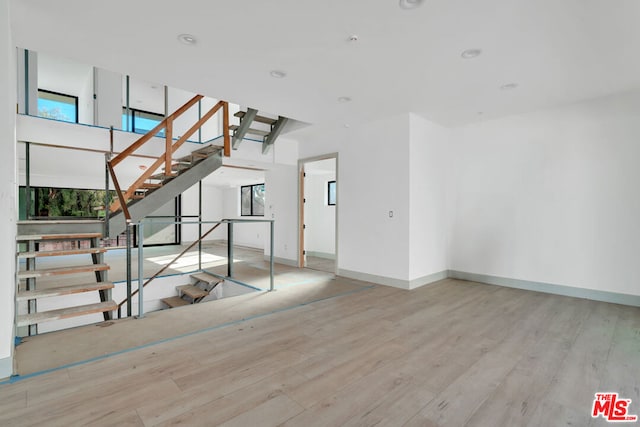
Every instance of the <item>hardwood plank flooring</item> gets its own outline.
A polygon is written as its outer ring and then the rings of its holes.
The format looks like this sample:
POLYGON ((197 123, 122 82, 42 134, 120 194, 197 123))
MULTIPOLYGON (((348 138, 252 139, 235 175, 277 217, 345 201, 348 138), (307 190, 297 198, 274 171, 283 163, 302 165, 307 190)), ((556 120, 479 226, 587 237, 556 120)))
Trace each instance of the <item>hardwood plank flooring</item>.
MULTIPOLYGON (((337 426, 600 426, 607 422, 590 417, 594 393, 613 390, 632 400, 631 413, 640 413, 640 310, 636 308, 447 279, 411 292, 338 278, 285 288, 264 297, 244 296, 235 301, 225 300, 155 314, 146 321, 126 321, 108 327, 64 331, 42 340, 41 355, 57 341, 72 348, 91 347, 103 332, 109 345, 123 334, 151 345, 98 360, 64 368, 13 383, 0 385, 0 426, 114 425, 337 426), (201 325, 229 324, 154 344, 159 336, 135 328, 172 329, 181 334, 190 330, 179 319, 190 322, 194 331, 201 325)), ((307 280, 300 271, 295 280, 307 280)))

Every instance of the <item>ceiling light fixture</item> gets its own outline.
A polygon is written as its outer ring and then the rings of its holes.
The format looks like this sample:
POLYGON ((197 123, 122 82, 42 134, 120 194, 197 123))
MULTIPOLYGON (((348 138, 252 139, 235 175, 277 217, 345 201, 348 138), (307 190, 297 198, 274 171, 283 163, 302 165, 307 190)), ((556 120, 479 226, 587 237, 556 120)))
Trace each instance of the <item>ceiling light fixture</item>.
POLYGON ((399 7, 403 9, 413 9, 417 8, 423 4, 423 0, 399 0, 399 7))
POLYGON ((473 48, 475 49, 469 49, 465 50, 461 53, 461 57, 464 59, 472 59, 477 57, 482 54, 482 50, 477 48, 473 48))
POLYGON ((282 78, 286 77, 287 73, 281 70, 272 70, 270 73, 271 77, 282 79, 282 78))
POLYGON ((188 34, 181 34, 176 38, 182 43, 186 45, 194 45, 197 43, 197 39, 192 35, 188 34))
POLYGON ((346 96, 342 96, 337 99, 339 103, 346 103, 351 101, 352 100, 351 98, 346 96))
POLYGON ((518 87, 518 84, 516 83, 507 83, 509 84, 505 84, 500 87, 501 90, 512 90, 518 87))
POLYGON ((359 41, 357 40, 359 39, 358 35, 354 35, 356 34, 352 35, 348 38, 348 41, 353 42, 359 41))

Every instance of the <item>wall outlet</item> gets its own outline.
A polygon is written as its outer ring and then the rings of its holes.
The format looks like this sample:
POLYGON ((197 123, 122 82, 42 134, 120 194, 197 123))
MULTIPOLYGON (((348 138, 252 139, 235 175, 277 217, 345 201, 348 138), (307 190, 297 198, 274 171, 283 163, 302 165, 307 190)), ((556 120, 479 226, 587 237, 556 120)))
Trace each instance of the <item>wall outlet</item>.
POLYGON ((393 213, 392 209, 390 212, 389 210, 389 218, 393 218, 394 213, 393 213))

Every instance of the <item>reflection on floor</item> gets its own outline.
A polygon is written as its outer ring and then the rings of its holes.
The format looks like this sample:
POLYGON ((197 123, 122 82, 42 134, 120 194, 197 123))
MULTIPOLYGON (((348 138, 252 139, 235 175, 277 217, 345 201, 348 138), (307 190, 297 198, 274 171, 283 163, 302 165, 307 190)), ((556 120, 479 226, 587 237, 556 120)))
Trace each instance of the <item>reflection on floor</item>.
POLYGON ((306 268, 332 273, 336 272, 335 271, 335 260, 306 255, 306 268))

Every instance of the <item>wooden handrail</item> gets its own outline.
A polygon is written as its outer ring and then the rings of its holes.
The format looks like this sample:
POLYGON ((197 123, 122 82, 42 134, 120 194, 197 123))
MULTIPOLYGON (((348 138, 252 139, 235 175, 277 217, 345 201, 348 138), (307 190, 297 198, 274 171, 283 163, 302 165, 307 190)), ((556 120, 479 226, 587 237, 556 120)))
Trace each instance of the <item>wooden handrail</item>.
MULTIPOLYGON (((213 107, 180 138, 169 148, 170 152, 170 156, 185 143, 190 136, 207 121, 224 105, 225 101, 220 101, 213 107)), ((158 168, 164 163, 166 163, 166 157, 162 156, 155 161, 151 166, 147 168, 144 172, 129 188, 124 195, 124 200, 129 200, 140 186, 155 173, 158 168)), ((115 212, 120 206, 120 204, 114 203, 111 208, 111 212, 115 212)), ((165 173, 169 176, 171 169, 171 165, 169 165, 169 169, 165 169, 165 173)))
POLYGON ((149 140, 161 130, 165 128, 168 120, 173 121, 204 97, 201 95, 196 95, 173 113, 165 118, 155 127, 132 144, 118 155, 111 160, 112 166, 114 167, 149 140))
MULTIPOLYGON (((171 265, 180 258, 197 244, 201 241, 223 223, 217 223, 197 240, 190 245, 185 249, 169 263, 164 266, 144 283, 143 282, 142 288, 146 287, 150 282, 156 278, 161 274, 171 265)), ((118 311, 122 306, 122 305, 129 299, 127 298, 118 304, 118 311)), ((139 289, 131 293, 131 298, 138 293, 139 289)), ((230 262, 234 262, 231 259, 230 262)))
MULTIPOLYGON (((146 169, 143 173, 127 190, 123 196, 118 189, 118 200, 110 206, 110 212, 115 212, 130 200, 138 188, 155 173, 158 168, 164 163, 165 167, 165 175, 172 176, 172 156, 179 148, 221 108, 223 109, 224 115, 223 121, 224 143, 225 144, 224 153, 227 158, 230 154, 229 115, 228 103, 225 101, 219 101, 203 116, 179 138, 176 142, 172 144, 172 140, 174 119, 178 117, 202 98, 202 95, 197 95, 173 113, 165 118, 154 128, 115 157, 109 162, 112 168, 122 161, 149 140, 159 131, 164 128, 165 130, 165 151, 163 155, 156 159, 152 165, 146 169)), ((111 176, 115 176, 113 172, 111 176)))
MULTIPOLYGON (((127 207, 125 199, 120 188, 119 183, 116 176, 112 166, 109 161, 107 163, 107 167, 113 181, 117 196, 122 207, 126 222, 131 222, 131 217, 127 207)), ((108 216, 106 212, 105 213, 106 221, 108 221, 108 216)), ((108 194, 105 196, 108 198, 108 194)))

